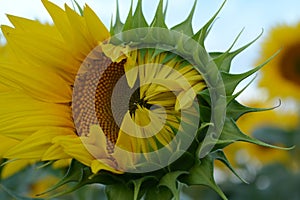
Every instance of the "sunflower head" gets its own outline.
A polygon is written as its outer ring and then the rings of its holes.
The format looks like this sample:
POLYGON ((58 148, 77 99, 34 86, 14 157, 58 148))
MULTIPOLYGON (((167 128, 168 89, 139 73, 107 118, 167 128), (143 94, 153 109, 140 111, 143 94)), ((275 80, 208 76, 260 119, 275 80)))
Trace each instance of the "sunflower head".
POLYGON ((300 41, 299 37, 300 29, 300 24, 293 26, 283 25, 275 27, 271 30, 269 35, 264 42, 262 46, 262 51, 261 58, 258 60, 260 61, 273 54, 280 49, 281 50, 277 57, 272 60, 269 67, 264 68, 262 71, 262 77, 260 81, 260 85, 267 88, 271 97, 292 97, 296 99, 300 98, 298 90, 299 90, 300 84, 300 41))
MULTIPOLYGON (((26 71, 16 68, 19 62, 6 64, 1 68, 10 78, 0 75, 0 82, 18 88, 18 93, 0 93, 8 100, 15 96, 22 97, 24 106, 15 111, 21 119, 25 107, 29 114, 26 125, 27 129, 20 128, 20 124, 5 127, 3 135, 16 139, 17 143, 4 150, 3 157, 9 159, 34 159, 40 161, 73 160, 65 177, 55 186, 48 191, 48 193, 69 182, 76 182, 75 186, 63 193, 74 191, 86 184, 99 183, 107 185, 106 192, 109 199, 115 199, 121 196, 125 199, 158 199, 179 199, 180 184, 193 185, 205 185, 214 189, 223 199, 227 199, 214 181, 213 172, 214 162, 217 158, 233 171, 222 149, 235 141, 244 141, 270 147, 269 145, 249 137, 241 132, 235 122, 243 114, 262 110, 243 106, 234 99, 242 92, 233 93, 240 82, 260 69, 265 63, 250 71, 240 74, 230 74, 231 60, 253 42, 232 52, 232 46, 226 52, 206 52, 204 42, 219 11, 199 30, 195 32, 192 27, 193 16, 196 6, 196 1, 187 19, 170 29, 165 22, 166 11, 163 0, 159 2, 154 18, 151 23, 147 22, 142 12, 142 0, 138 1, 135 11, 131 8, 124 23, 120 19, 118 10, 115 22, 108 31, 93 11, 87 6, 80 10, 80 15, 66 5, 65 11, 46 0, 42 0, 54 22, 53 26, 43 25, 38 22, 10 16, 15 28, 3 26, 2 29, 10 47, 14 50, 16 59, 20 59, 26 71), (42 65, 53 80, 43 79, 39 70, 42 65), (26 83, 22 86, 13 74, 27 75, 20 78, 26 83), (19 48, 27 48, 26 41, 31 41, 30 50, 23 53, 19 48), (35 115, 42 116, 44 120, 36 120, 35 115), (37 87, 36 82, 46 83, 37 87), (48 114, 41 114, 41 110, 48 114), (14 132, 11 127, 19 131, 14 132)), ((14 123, 6 109, 7 121, 14 123)), ((58 196, 62 193, 57 193, 53 196, 58 196)))

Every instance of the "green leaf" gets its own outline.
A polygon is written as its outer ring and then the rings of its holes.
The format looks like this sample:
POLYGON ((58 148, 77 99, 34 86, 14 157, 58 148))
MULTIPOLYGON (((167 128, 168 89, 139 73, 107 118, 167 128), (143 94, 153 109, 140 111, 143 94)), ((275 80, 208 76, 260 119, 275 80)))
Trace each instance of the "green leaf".
POLYGON ((177 25, 170 29, 173 30, 184 33, 185 35, 192 36, 194 35, 193 31, 192 22, 195 10, 197 3, 197 1, 195 1, 191 11, 190 12, 190 13, 186 20, 181 23, 177 25))
POLYGON ((231 165, 226 157, 226 156, 222 150, 218 150, 216 151, 211 154, 210 154, 213 158, 214 160, 218 160, 220 161, 227 166, 234 175, 239 178, 242 182, 247 183, 249 182, 245 181, 242 177, 240 177, 231 165))
POLYGON ((203 185, 207 186, 211 188, 218 193, 223 200, 227 200, 226 196, 224 194, 220 188, 219 188, 215 182, 213 174, 214 162, 214 158, 208 156, 202 159, 201 158, 201 162, 199 162, 190 170, 188 175, 182 176, 184 177, 179 180, 184 183, 185 183, 189 186, 194 185, 203 185))
POLYGON ((134 199, 134 192, 132 188, 129 188, 127 184, 115 184, 113 185, 108 185, 105 190, 108 200, 115 200, 119 199, 126 200, 130 200, 134 199))
MULTIPOLYGON (((82 180, 83 176, 83 168, 82 164, 77 161, 73 160, 65 176, 56 184, 52 187, 50 188, 46 191, 42 193, 37 195, 38 196, 46 194, 54 191, 64 185, 71 182, 79 182, 82 180)), ((64 191, 64 193, 54 194, 51 198, 62 195, 68 193, 67 191, 64 191)))
POLYGON ((175 200, 179 200, 180 188, 179 190, 178 184, 178 180, 177 182, 178 177, 184 174, 188 174, 188 172, 186 171, 173 171, 175 172, 170 172, 165 175, 165 177, 164 175, 160 181, 159 186, 164 186, 168 188, 169 188, 173 195, 175 199, 175 200))
POLYGON ((147 190, 145 197, 145 200, 171 200, 173 197, 173 195, 171 191, 167 187, 163 186, 159 187, 155 186, 151 187, 147 190))

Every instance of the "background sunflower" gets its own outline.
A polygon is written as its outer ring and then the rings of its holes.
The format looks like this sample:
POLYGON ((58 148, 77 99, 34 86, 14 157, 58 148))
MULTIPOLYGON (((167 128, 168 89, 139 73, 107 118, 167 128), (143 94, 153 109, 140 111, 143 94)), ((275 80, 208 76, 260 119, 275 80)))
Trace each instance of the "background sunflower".
POLYGON ((297 24, 293 26, 286 25, 282 25, 274 27, 269 34, 268 38, 266 38, 262 45, 261 56, 258 62, 260 62, 265 58, 272 55, 276 51, 280 50, 280 54, 270 62, 270 67, 264 69, 263 68, 261 78, 258 84, 262 87, 266 87, 269 93, 270 97, 281 97, 286 98, 291 97, 299 100, 300 96, 299 90, 300 86, 300 36, 299 38, 300 30, 300 24, 297 24))

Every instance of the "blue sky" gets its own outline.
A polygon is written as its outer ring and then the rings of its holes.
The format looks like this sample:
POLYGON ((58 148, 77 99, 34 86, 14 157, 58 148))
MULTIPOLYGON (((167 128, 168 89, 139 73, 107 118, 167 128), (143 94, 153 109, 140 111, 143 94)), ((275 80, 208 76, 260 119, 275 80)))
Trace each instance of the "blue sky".
MULTIPOLYGON (((275 26, 281 24, 295 24, 300 21, 300 0, 228 0, 220 14, 218 19, 215 23, 210 35, 206 42, 206 48, 210 51, 226 50, 230 45, 238 33, 244 28, 245 29, 240 39, 236 44, 236 48, 247 43, 259 35, 264 28, 264 34, 257 42, 236 58, 233 64, 233 72, 241 72, 251 68, 259 55, 260 48, 260 44, 267 35, 270 29, 275 26)), ((21 16, 28 18, 51 22, 50 18, 43 6, 40 0, 0 0, 0 24, 10 24, 6 18, 5 13, 21 16)), ((169 0, 167 19, 167 25, 172 26, 186 18, 193 4, 194 0, 169 0)), ((223 0, 198 0, 198 4, 196 10, 193 24, 195 29, 199 28, 210 18, 223 2, 223 0)), ((116 2, 105 0, 76 0, 81 5, 88 4, 99 16, 107 27, 109 27, 111 17, 114 15, 116 2)), ((143 8, 148 21, 152 20, 158 0, 144 0, 143 8)), ((124 20, 127 15, 131 0, 119 0, 121 16, 124 20)), ((62 7, 65 3, 72 5, 70 0, 51 0, 62 7)), ((253 91, 253 86, 247 90, 245 95, 250 95, 253 91)), ((137 0, 133 0, 135 5, 137 0)))

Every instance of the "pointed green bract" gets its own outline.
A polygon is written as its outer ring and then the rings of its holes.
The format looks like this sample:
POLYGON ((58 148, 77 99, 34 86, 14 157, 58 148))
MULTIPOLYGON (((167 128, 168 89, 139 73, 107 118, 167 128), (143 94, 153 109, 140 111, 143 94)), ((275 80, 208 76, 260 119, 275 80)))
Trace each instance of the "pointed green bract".
POLYGON ((173 195, 171 191, 166 187, 162 186, 163 187, 152 186, 154 187, 148 188, 146 195, 145 193, 145 200, 154 200, 158 199, 171 200, 173 197, 173 195))
POLYGON ((142 0, 140 0, 140 2, 139 0, 134 14, 132 24, 133 22, 132 26, 135 27, 143 28, 144 27, 149 27, 149 26, 144 16, 142 9, 142 0))
POLYGON ((179 200, 179 188, 177 180, 179 176, 180 176, 184 174, 188 174, 188 172, 184 171, 175 171, 173 172, 168 173, 163 177, 162 177, 160 182, 159 185, 160 186, 164 186, 168 188, 169 188, 172 193, 175 200, 179 200))
POLYGON ((76 0, 73 0, 81 16, 83 16, 83 9, 82 8, 76 0))
POLYGON ((240 48, 232 52, 231 51, 231 50, 237 41, 241 34, 242 34, 243 30, 238 34, 238 35, 235 40, 231 46, 226 52, 222 53, 214 53, 213 58, 214 56, 214 61, 218 67, 219 67, 220 71, 229 73, 231 65, 232 60, 239 54, 249 47, 250 46, 256 41, 260 38, 263 32, 260 34, 252 41, 240 48))
POLYGON ((215 159, 213 160, 218 160, 220 161, 228 167, 232 173, 234 173, 235 176, 239 178, 242 182, 247 183, 247 181, 245 180, 238 174, 237 173, 231 165, 226 157, 225 153, 221 150, 217 150, 211 154, 211 156, 215 159))
POLYGON ((243 115, 247 113, 256 112, 260 112, 265 111, 272 110, 278 107, 280 104, 277 106, 270 108, 255 108, 247 107, 239 103, 238 101, 234 100, 229 103, 227 111, 227 116, 228 118, 232 118, 235 122, 236 121, 243 115))
POLYGON ((110 32, 112 36, 113 35, 120 33, 122 30, 124 25, 121 21, 120 17, 119 6, 118 0, 116 0, 116 16, 115 23, 113 26, 111 22, 110 32))
POLYGON ((165 22, 165 13, 163 7, 164 1, 162 0, 160 0, 158 6, 153 20, 150 26, 153 27, 167 28, 167 26, 165 22))
POLYGON ((195 10, 197 3, 197 2, 196 0, 189 15, 185 21, 173 27, 172 30, 178 31, 183 33, 191 37, 194 35, 192 24, 192 22, 195 10))
POLYGON ((134 195, 131 189, 125 184, 115 184, 113 185, 108 185, 105 190, 108 200, 123 199, 134 199, 134 195))
POLYGON ((202 159, 194 166, 193 167, 189 172, 189 174, 182 178, 181 181, 186 184, 190 186, 193 185, 204 185, 209 187, 216 191, 220 196, 223 200, 227 200, 226 196, 224 194, 220 188, 219 188, 215 182, 213 172, 214 161, 215 159, 210 156, 206 156, 208 157, 202 159))
POLYGON ((214 21, 218 15, 219 13, 222 9, 226 2, 226 0, 225 0, 219 9, 211 19, 193 36, 193 40, 194 39, 199 42, 200 45, 204 47, 204 42, 209 33, 211 28, 214 21))

